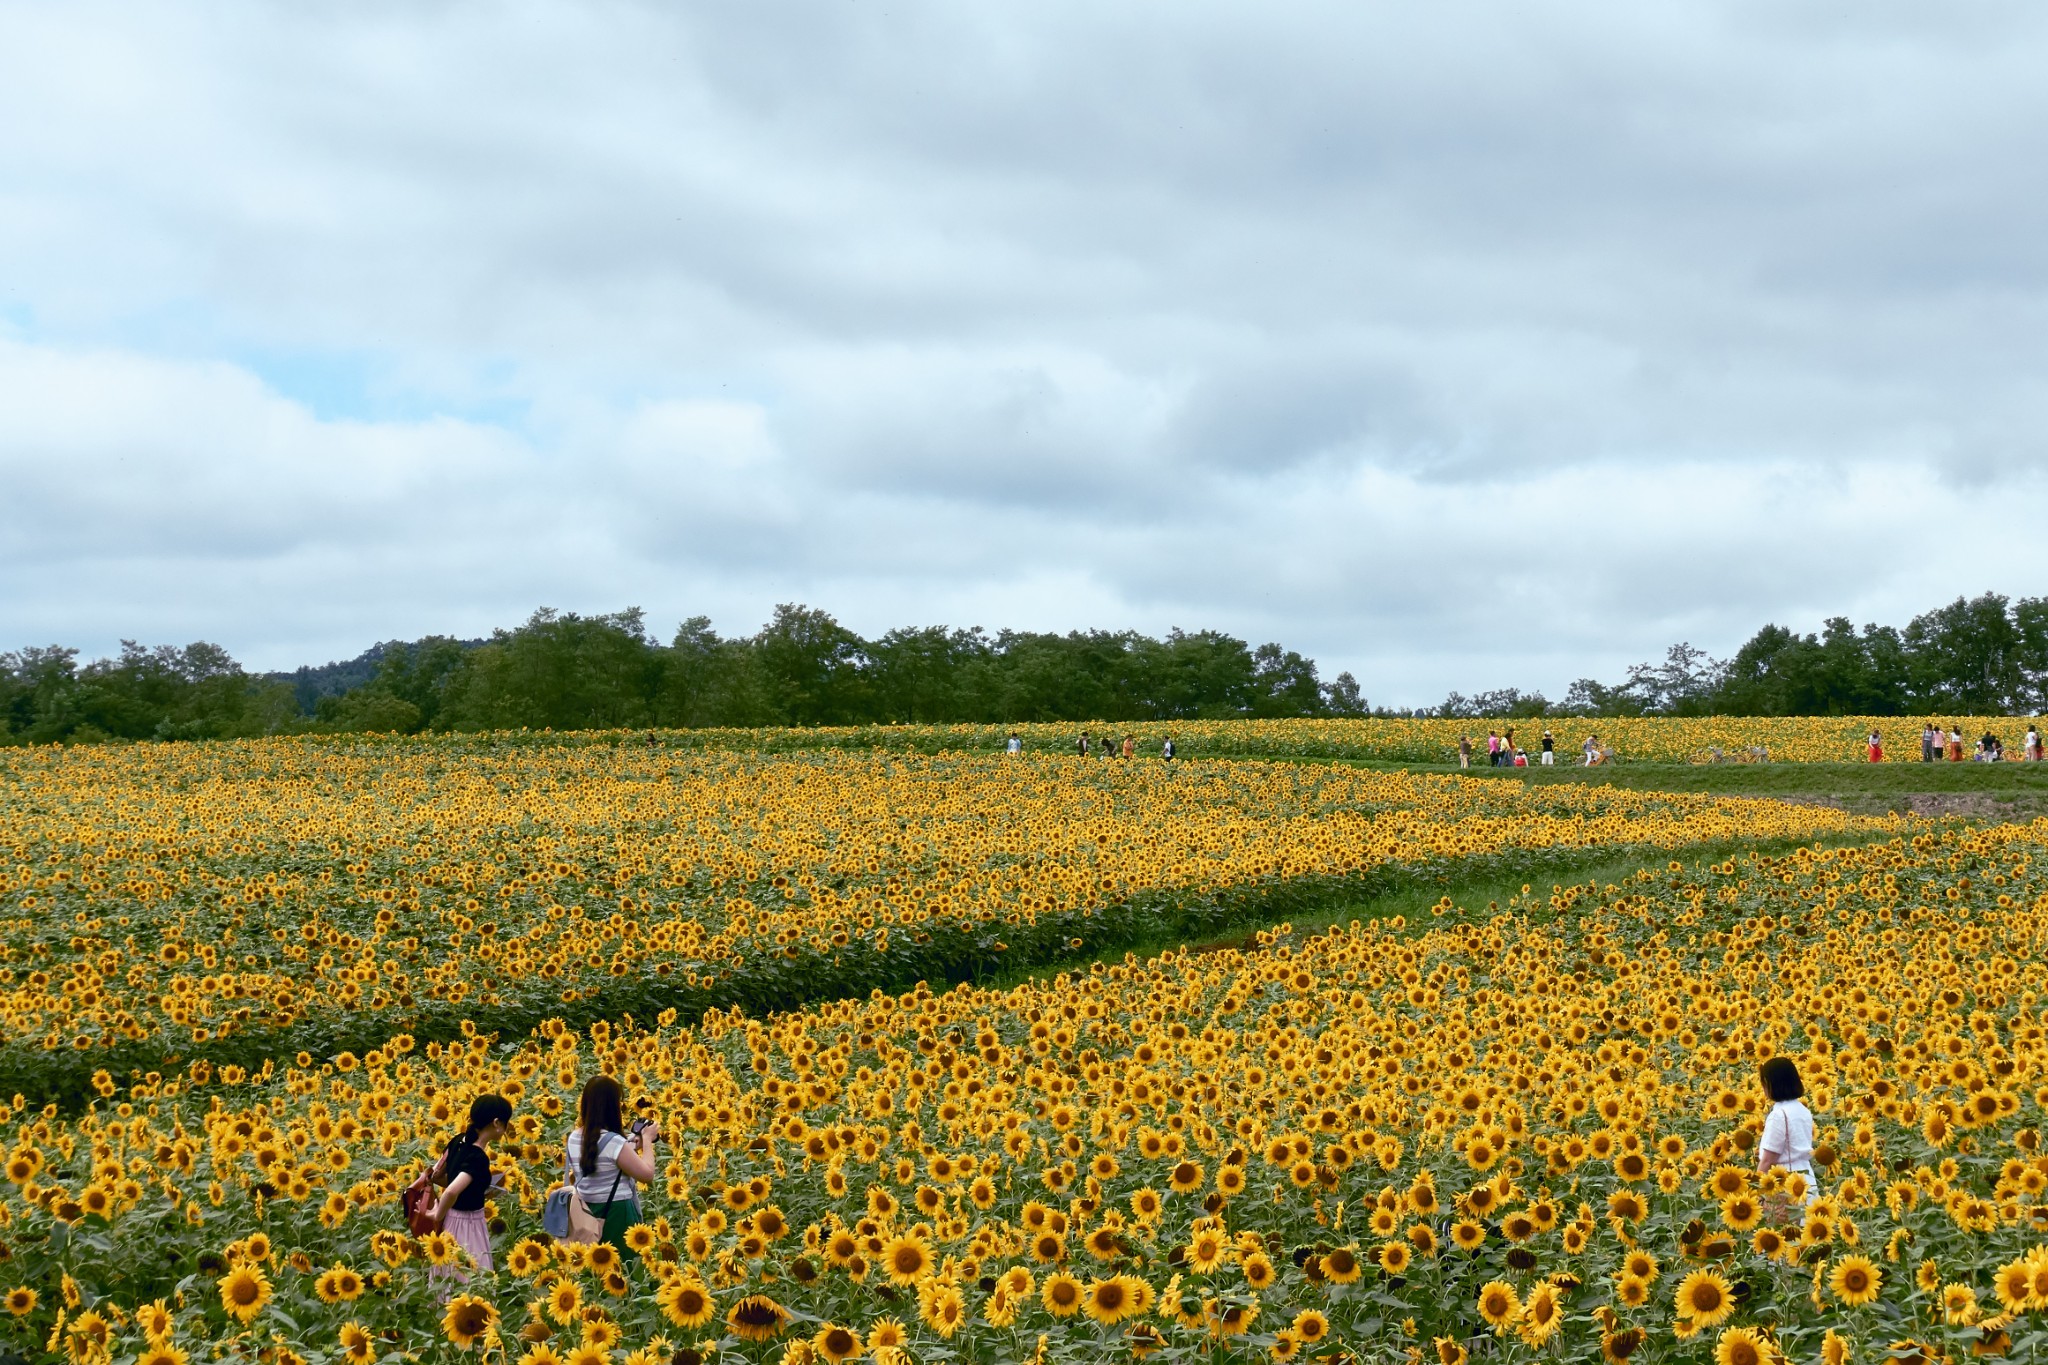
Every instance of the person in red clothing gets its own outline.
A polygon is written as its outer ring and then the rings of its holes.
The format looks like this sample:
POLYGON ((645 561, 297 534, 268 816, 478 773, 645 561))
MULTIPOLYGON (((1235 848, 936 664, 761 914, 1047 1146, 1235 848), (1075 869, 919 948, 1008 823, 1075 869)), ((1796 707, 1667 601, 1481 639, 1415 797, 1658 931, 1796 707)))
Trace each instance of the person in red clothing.
POLYGON ((1880 732, 1872 729, 1868 738, 1868 747, 1869 761, 1874 763, 1883 762, 1883 751, 1880 732))

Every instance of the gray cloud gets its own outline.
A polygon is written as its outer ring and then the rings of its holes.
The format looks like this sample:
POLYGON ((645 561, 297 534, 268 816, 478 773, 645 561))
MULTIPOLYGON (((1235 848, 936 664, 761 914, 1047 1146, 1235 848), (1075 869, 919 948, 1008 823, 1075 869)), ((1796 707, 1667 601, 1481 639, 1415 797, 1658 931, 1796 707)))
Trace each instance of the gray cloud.
POLYGON ((1892 619, 1964 591, 2043 592, 2033 541, 2048 405, 2034 353, 2048 315, 2048 201, 2031 172, 2048 17, 2031 8, 1712 4, 1281 8, 805 4, 218 7, 209 16, 124 3, 0 4, 0 575, 0 640, 213 637, 263 665, 348 653, 386 635, 488 628, 543 602, 597 611, 630 602, 749 629, 775 600, 810 599, 866 630, 925 620, 1042 627, 1210 625, 1302 646, 1384 698, 1613 672, 1682 635, 1725 652, 1761 620, 1892 619))

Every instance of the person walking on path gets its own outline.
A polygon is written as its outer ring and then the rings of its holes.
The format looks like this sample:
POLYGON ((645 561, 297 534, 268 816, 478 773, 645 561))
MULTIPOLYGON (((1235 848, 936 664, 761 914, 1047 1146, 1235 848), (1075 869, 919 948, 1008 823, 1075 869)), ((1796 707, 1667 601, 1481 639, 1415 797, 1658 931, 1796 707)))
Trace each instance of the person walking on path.
POLYGON ((2042 761, 2042 739, 2037 725, 2030 724, 2025 737, 2024 757, 2026 761, 2042 761))
POLYGON ((570 1132, 565 1144, 565 1167, 587 1211, 603 1223, 601 1238, 626 1255, 625 1231, 642 1221, 638 1201, 639 1183, 655 1180, 654 1144, 659 1140, 659 1127, 652 1119, 636 1119, 629 1137, 622 1119, 622 1091, 618 1080, 601 1074, 587 1081, 580 1098, 578 1126, 570 1132))
POLYGON ((1584 765, 1589 767, 1594 765, 1597 748, 1597 739, 1595 735, 1589 734, 1583 743, 1582 748, 1584 755, 1584 765))
POLYGON ((1948 737, 1948 755, 1950 762, 1963 762, 1962 738, 1959 723, 1950 726, 1948 737))
MULTIPOLYGON (((445 1184, 433 1211, 434 1221, 467 1253, 477 1270, 495 1271, 486 1206, 491 1193, 502 1189, 502 1178, 493 1174, 488 1147, 508 1130, 512 1109, 510 1102, 498 1094, 485 1094, 472 1100, 465 1130, 450 1141, 440 1162, 445 1184)), ((453 1275, 466 1280, 468 1273, 454 1270, 453 1275)))
POLYGON ((1489 757, 1489 765, 1493 767, 1499 767, 1501 759, 1501 746, 1498 734, 1490 729, 1487 739, 1487 745, 1489 757))
POLYGON ((1934 761, 1935 734, 1931 723, 1924 723, 1920 738, 1920 744, 1923 763, 1930 763, 1934 761))
POLYGON ((1545 728, 1541 740, 1541 757, 1540 761, 1542 766, 1554 766, 1554 737, 1549 730, 1545 728))
POLYGON ((1469 769, 1472 750, 1472 742, 1469 735, 1461 735, 1457 746, 1458 764, 1461 769, 1469 769))

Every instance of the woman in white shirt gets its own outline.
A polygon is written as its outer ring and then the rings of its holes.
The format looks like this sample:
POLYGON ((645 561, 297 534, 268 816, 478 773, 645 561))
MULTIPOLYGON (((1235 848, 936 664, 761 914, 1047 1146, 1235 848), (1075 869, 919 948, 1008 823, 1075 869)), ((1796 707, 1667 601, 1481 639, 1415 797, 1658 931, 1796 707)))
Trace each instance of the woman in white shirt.
POLYGON ((636 1121, 629 1136, 623 1129, 622 1092, 617 1079, 599 1074, 586 1083, 580 1098, 578 1127, 570 1132, 565 1145, 565 1163, 578 1194, 588 1211, 603 1222, 602 1239, 613 1244, 625 1255, 625 1230, 642 1221, 638 1204, 638 1183, 655 1179, 654 1143, 659 1139, 659 1128, 650 1118, 636 1121))
POLYGON ((1806 1183, 1804 1202, 1810 1204, 1818 1194, 1811 1165, 1815 1128, 1811 1112, 1803 1102, 1803 1086, 1795 1063, 1787 1057, 1772 1057, 1760 1066, 1760 1078, 1771 1105, 1758 1146, 1758 1170, 1760 1175, 1776 1167, 1802 1174, 1806 1183))

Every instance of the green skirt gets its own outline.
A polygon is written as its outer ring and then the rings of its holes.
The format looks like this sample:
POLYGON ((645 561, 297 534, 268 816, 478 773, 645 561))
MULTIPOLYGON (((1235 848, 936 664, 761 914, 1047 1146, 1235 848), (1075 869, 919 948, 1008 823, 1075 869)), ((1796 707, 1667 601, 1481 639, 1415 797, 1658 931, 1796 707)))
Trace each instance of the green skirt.
POLYGON ((629 1265, 633 1259, 625 1242, 626 1231, 643 1222, 636 1198, 615 1200, 608 1204, 588 1205, 589 1212, 603 1219, 601 1240, 614 1246, 629 1265))

